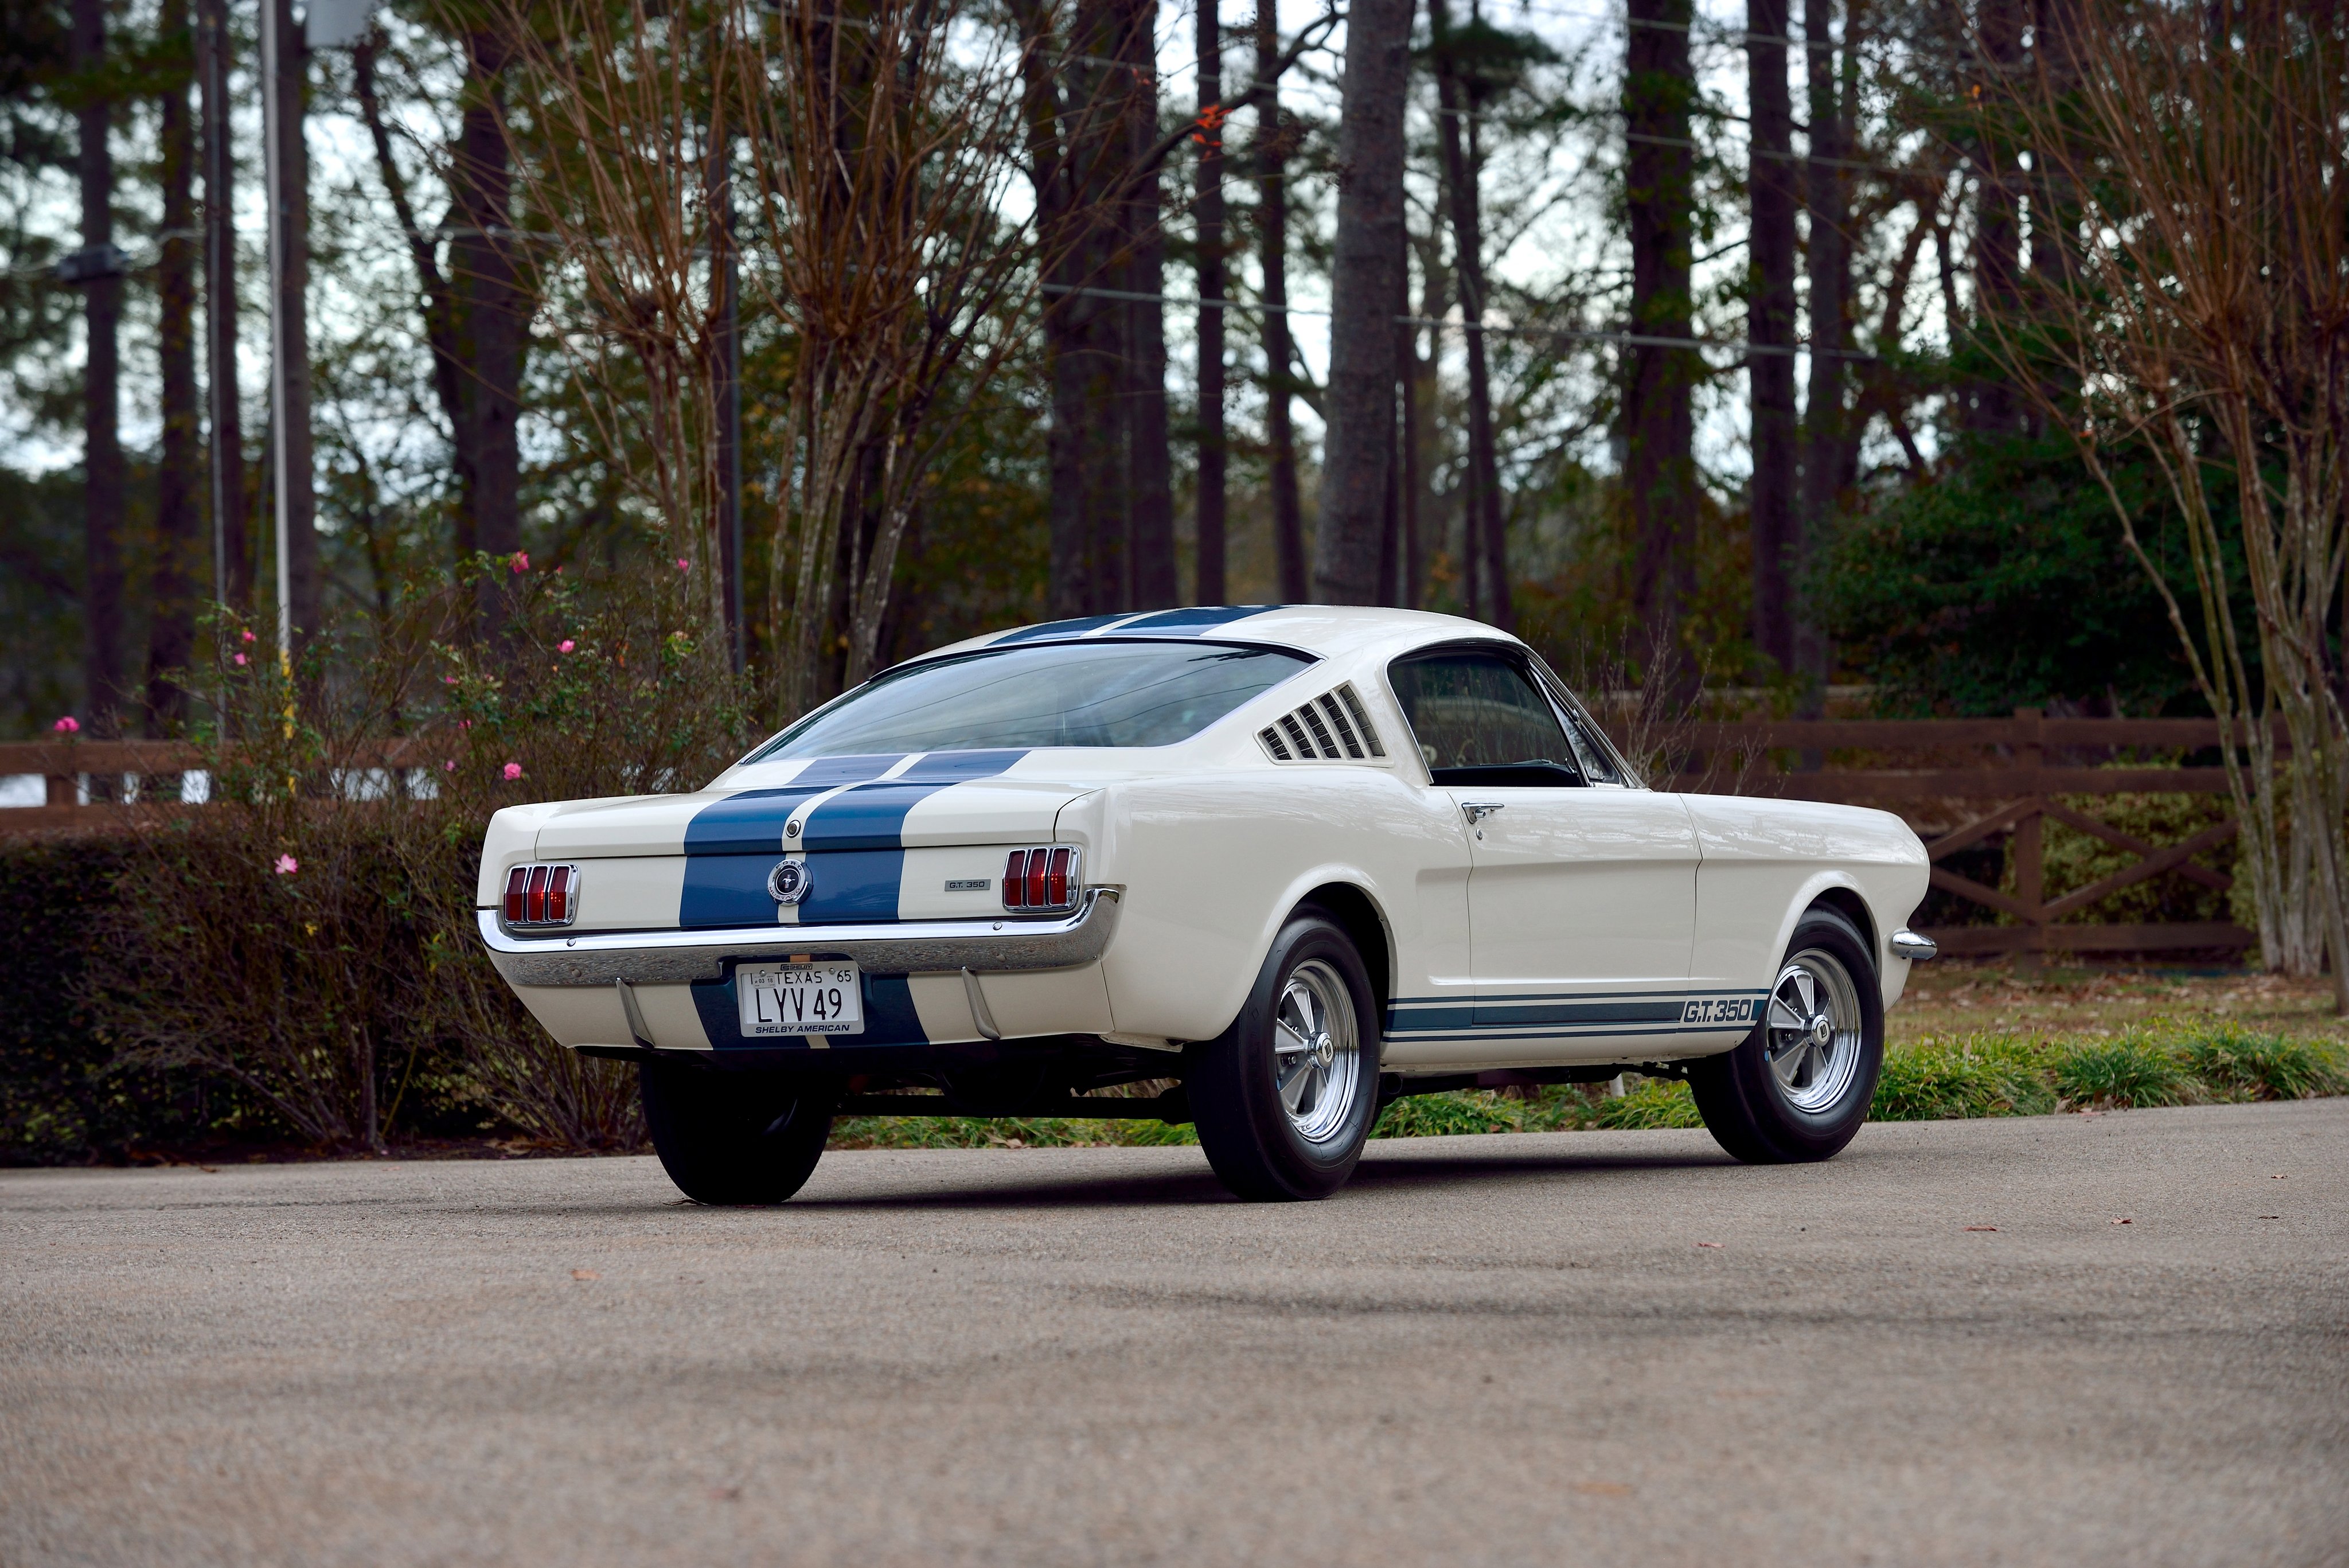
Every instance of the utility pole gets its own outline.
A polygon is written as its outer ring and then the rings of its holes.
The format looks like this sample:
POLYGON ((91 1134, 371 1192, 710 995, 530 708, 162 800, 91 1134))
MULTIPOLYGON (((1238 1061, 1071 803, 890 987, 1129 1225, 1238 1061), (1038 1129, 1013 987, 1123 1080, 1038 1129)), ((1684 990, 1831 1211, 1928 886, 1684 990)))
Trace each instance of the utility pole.
POLYGON ((306 155, 303 123, 307 48, 292 24, 289 0, 262 0, 261 35, 265 164, 268 196, 271 321, 271 461, 274 517, 277 639, 282 668, 290 668, 296 630, 306 635, 317 629, 318 581, 306 352, 306 155))

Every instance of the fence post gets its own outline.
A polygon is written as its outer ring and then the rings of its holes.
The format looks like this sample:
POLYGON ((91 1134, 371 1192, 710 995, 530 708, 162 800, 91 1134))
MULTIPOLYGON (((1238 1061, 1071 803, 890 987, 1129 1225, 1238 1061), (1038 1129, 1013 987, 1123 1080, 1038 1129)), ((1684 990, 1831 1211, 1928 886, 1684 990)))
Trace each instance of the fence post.
MULTIPOLYGON (((2030 911, 2031 942, 2017 958, 2017 970, 2034 971, 2040 966, 2044 934, 2044 815, 2035 809, 2016 824, 2010 844, 2015 872, 2015 896, 2030 911)), ((2034 799, 2041 794, 2041 782, 2037 775, 2045 760, 2041 728, 2043 711, 2036 707, 2018 707, 2014 713, 2019 732, 2016 752, 2017 766, 2029 771, 2029 789, 2034 799)))

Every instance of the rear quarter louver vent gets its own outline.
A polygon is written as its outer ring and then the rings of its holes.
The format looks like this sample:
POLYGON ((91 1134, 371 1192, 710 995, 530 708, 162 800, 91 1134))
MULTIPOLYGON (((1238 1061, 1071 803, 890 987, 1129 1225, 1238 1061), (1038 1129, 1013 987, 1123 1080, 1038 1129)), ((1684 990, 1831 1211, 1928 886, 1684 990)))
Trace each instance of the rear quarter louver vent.
POLYGON ((1362 701, 1350 682, 1283 715, 1258 732, 1259 741, 1275 762, 1383 760, 1388 754, 1362 701))

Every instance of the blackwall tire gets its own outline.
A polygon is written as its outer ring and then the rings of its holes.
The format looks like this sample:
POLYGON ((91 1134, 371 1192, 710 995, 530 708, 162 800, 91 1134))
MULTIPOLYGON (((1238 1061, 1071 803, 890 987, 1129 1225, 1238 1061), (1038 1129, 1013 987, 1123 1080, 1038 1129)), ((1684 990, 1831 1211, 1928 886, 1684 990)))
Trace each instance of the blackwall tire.
POLYGON ((1690 1084, 1705 1125, 1726 1152, 1747 1163, 1788 1163, 1826 1160, 1847 1146, 1866 1120, 1882 1067, 1883 1011, 1878 969, 1868 945, 1847 918, 1823 906, 1808 911, 1798 922, 1755 1030, 1730 1053, 1691 1064, 1690 1084))
POLYGON ((1319 1199, 1338 1189, 1352 1173, 1378 1110, 1381 1010, 1361 958, 1346 931, 1326 917, 1309 909, 1293 917, 1278 933, 1238 1017, 1223 1036, 1185 1049, 1185 1085, 1200 1142, 1219 1179, 1237 1197, 1260 1202, 1319 1199))
POLYGON ((715 1206, 765 1206, 781 1203, 804 1185, 824 1150, 835 1097, 831 1087, 763 1073, 717 1070, 690 1063, 645 1062, 640 1064, 640 1089, 648 1131, 664 1168, 679 1189, 697 1202, 715 1206))

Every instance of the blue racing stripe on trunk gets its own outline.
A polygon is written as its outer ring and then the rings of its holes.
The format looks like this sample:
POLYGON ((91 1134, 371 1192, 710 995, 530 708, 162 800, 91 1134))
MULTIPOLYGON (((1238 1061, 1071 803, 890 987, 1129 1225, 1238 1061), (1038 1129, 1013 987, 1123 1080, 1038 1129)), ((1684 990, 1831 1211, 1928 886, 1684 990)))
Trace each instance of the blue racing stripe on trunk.
POLYGON ((766 877, 784 854, 784 823, 804 803, 833 789, 877 778, 904 759, 905 753, 813 759, 788 786, 743 791, 704 807, 687 824, 684 845, 688 858, 678 912, 680 927, 701 928, 778 923, 777 905, 766 891, 766 877))
POLYGON ((1028 753, 1025 748, 932 753, 920 758, 894 778, 859 784, 819 805, 805 820, 800 843, 808 850, 813 888, 801 907, 801 924, 898 919, 897 900, 903 871, 903 832, 907 815, 920 802, 959 783, 999 775, 1028 753))
POLYGON ((679 925, 686 928, 712 928, 778 924, 778 906, 767 888, 768 876, 783 857, 772 852, 765 854, 719 854, 688 857, 680 899, 679 925))
MULTIPOLYGON (((895 920, 897 917, 904 855, 902 849, 893 848, 838 850, 809 856, 812 884, 799 908, 799 924, 802 927, 824 923, 895 920)), ((774 906, 769 902, 767 919, 774 919, 774 906)))
POLYGON ((780 855, 784 846, 781 830, 790 815, 807 800, 834 788, 875 779, 904 759, 905 753, 813 759, 789 785, 742 791, 701 808, 687 825, 683 849, 688 856, 770 853, 780 855))
POLYGON ((930 753, 917 760, 897 777, 857 785, 818 806, 805 821, 802 843, 810 851, 901 848, 905 819, 914 805, 954 784, 999 775, 1029 753, 1025 748, 930 753))

